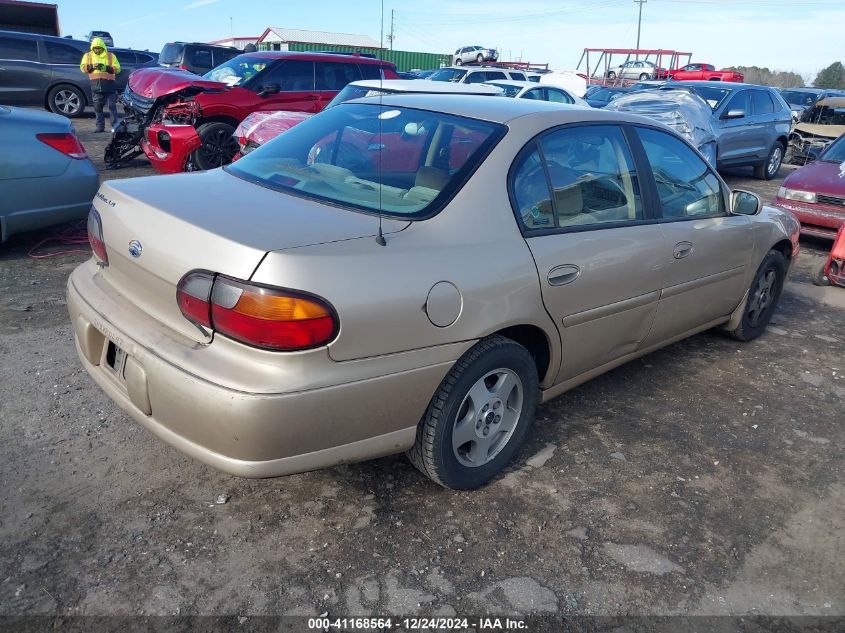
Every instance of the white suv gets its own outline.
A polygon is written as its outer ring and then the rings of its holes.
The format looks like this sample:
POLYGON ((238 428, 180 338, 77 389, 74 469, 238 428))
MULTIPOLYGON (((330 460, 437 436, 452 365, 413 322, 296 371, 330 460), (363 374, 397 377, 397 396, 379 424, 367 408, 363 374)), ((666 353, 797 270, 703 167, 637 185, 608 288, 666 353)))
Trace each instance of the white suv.
POLYGON ((527 77, 523 71, 506 68, 492 67, 475 67, 453 66, 439 69, 435 73, 428 77, 428 80, 437 81, 445 81, 457 83, 467 83, 471 84, 502 80, 507 80, 526 81, 527 77))
POLYGON ((457 50, 454 55, 454 64, 457 65, 474 62, 481 63, 488 61, 496 61, 498 58, 498 51, 479 46, 468 46, 457 50))

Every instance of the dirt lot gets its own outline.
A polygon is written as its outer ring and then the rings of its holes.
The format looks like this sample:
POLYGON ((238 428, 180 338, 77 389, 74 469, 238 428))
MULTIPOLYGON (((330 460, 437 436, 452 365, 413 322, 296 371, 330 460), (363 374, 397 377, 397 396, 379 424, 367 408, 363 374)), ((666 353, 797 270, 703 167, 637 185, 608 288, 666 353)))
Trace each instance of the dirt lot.
MULTIPOLYGON (((279 479, 243 480, 218 473, 172 449, 133 422, 105 397, 77 364, 63 297, 66 278, 83 253, 33 261, 27 251, 52 231, 14 237, 0 253, 0 614, 483 614, 492 613, 845 615, 845 478, 842 448, 845 437, 845 290, 816 288, 808 276, 820 264, 825 244, 807 241, 768 333, 747 345, 710 333, 702 334, 611 372, 540 408, 534 431, 510 472, 484 489, 469 493, 448 492, 423 479, 402 456, 279 479)), ((90 154, 100 158, 107 135, 93 135, 93 118, 75 124, 90 154)), ((760 183, 739 172, 728 177, 731 185, 754 189, 770 200, 779 183, 760 183)), ((104 174, 105 178, 150 175, 153 170, 140 160, 137 167, 104 174)))

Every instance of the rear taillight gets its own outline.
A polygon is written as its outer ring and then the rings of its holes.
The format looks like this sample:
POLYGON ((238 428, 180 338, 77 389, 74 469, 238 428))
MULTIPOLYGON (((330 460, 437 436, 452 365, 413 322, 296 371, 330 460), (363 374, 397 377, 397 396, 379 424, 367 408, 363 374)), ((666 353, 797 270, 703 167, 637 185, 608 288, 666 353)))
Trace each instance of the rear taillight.
POLYGON ((108 265, 108 257, 103 237, 102 224, 101 218, 97 210, 92 206, 89 212, 87 227, 88 239, 93 252, 96 259, 98 259, 100 264, 106 266, 108 265))
POLYGON ((190 321, 206 327, 211 327, 211 315, 210 300, 214 277, 213 273, 201 271, 186 274, 180 281, 177 287, 177 301, 184 316, 190 321))
POLYGON ((212 329, 221 334, 248 345, 274 351, 296 351, 322 346, 331 341, 338 331, 338 322, 334 310, 324 300, 308 294, 279 288, 258 285, 205 271, 194 271, 184 276, 177 287, 177 301, 183 314, 189 321, 212 329))
POLYGON ((180 69, 190 71, 190 69, 187 65, 181 64, 177 67, 180 69))
POLYGON ((82 160, 88 157, 86 151, 77 137, 71 133, 41 133, 36 135, 37 139, 42 142, 73 159, 82 160))

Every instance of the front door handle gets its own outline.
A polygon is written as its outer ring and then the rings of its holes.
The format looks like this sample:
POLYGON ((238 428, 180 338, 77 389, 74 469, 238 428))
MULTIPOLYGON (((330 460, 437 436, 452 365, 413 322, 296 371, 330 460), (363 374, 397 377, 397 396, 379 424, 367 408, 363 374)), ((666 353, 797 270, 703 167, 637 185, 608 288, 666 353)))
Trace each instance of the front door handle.
POLYGON ((550 270, 547 276, 548 283, 553 286, 562 286, 574 282, 580 275, 581 270, 578 266, 572 265, 561 265, 550 270))
POLYGON ((694 247, 692 243, 685 241, 683 241, 676 244, 673 251, 673 255, 675 259, 682 259, 690 255, 694 251, 694 247))

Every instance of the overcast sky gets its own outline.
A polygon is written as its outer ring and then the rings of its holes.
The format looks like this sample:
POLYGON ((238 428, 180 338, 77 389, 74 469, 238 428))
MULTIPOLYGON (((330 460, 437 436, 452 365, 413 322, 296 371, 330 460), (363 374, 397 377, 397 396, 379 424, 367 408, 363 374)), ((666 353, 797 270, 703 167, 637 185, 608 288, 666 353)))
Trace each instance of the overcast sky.
MULTIPOLYGON (((548 63, 555 69, 575 68, 585 47, 635 47, 638 7, 633 0, 527 0, 520 2, 498 0, 420 1, 384 0, 384 31, 389 32, 391 9, 395 10, 395 49, 434 52, 452 52, 459 47, 472 44, 497 47, 505 58, 548 63)), ((643 6, 641 47, 671 49, 693 52, 693 61, 710 62, 717 66, 752 65, 799 72, 811 80, 817 71, 835 61, 845 61, 845 3, 841 0, 648 0, 643 6)), ((173 40, 204 41, 230 36, 258 35, 268 26, 366 34, 379 41, 381 29, 381 2, 376 0, 314 0, 307 2, 268 0, 154 0, 111 2, 103 4, 102 0, 67 0, 58 2, 63 33, 79 37, 93 29, 110 30, 117 45, 159 51, 164 42, 173 40)))

